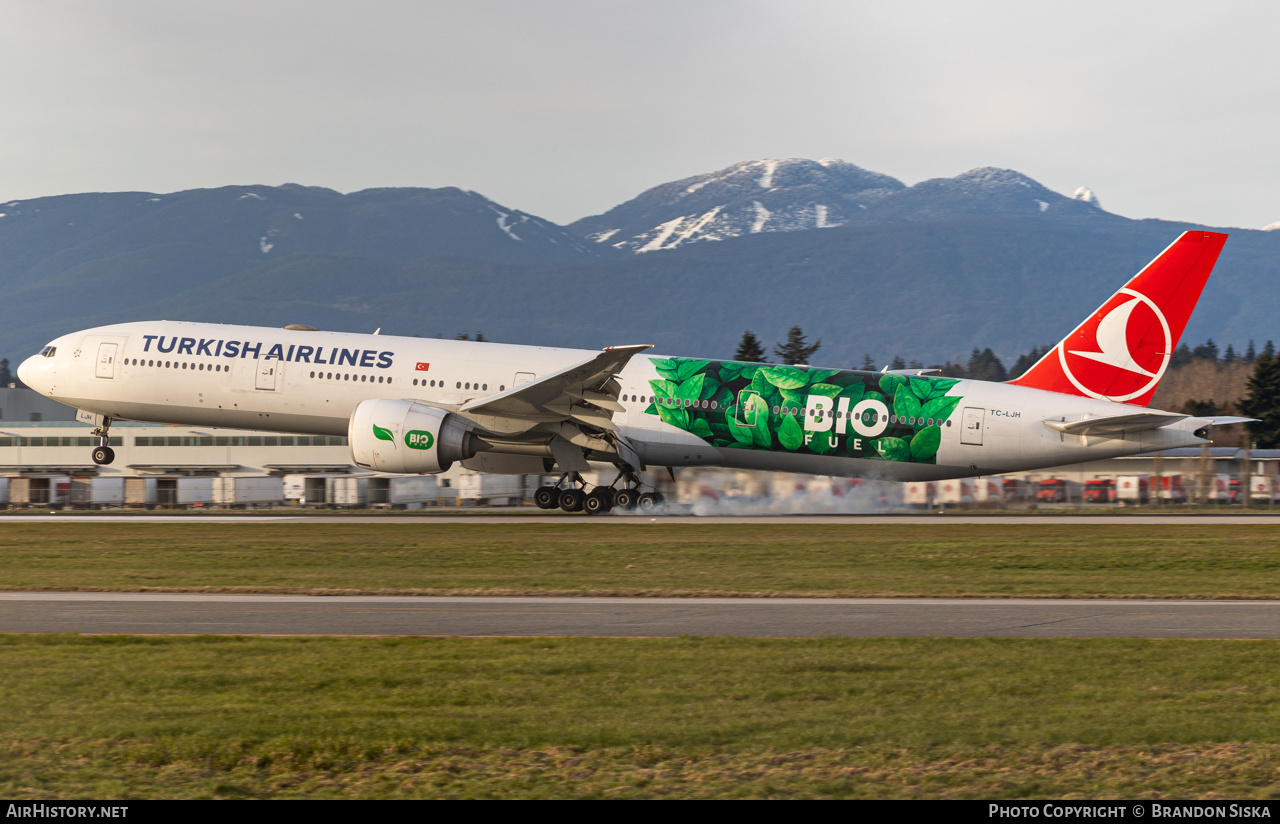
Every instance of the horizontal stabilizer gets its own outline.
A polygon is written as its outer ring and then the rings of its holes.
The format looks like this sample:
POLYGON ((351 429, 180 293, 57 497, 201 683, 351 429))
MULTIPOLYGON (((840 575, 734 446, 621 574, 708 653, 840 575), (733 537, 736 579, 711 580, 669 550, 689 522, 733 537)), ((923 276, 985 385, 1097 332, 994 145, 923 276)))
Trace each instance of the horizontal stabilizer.
POLYGON ((1230 416, 1207 416, 1205 419, 1210 421, 1213 426, 1223 426, 1235 424, 1255 422, 1259 420, 1254 418, 1230 416))
POLYGON ((1098 417, 1088 417, 1073 421, 1064 421, 1044 420, 1047 427, 1066 434, 1077 435, 1108 435, 1154 429, 1186 419, 1189 415, 1155 411, 1098 417))

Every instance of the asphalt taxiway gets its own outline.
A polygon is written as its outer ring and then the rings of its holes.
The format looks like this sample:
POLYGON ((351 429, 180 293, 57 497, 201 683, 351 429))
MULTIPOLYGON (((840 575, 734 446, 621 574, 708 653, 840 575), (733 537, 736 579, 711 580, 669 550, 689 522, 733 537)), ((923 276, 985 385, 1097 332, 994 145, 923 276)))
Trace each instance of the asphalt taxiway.
POLYGON ((1003 599, 720 599, 229 595, 170 593, 0 592, 0 633, 44 633, 311 636, 588 636, 647 637, 683 635, 773 637, 1107 637, 1280 639, 1280 601, 1003 599))

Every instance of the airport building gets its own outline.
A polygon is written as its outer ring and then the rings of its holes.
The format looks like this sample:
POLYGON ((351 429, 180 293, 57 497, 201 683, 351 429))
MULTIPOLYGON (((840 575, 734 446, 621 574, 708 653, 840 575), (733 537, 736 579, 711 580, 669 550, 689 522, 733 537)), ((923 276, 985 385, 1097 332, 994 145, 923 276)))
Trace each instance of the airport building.
POLYGON ((117 456, 111 466, 94 465, 89 453, 97 443, 90 425, 74 421, 75 411, 26 389, 8 387, 0 392, 0 506, 171 507, 236 507, 290 505, 405 508, 471 504, 524 505, 543 481, 541 476, 489 476, 457 466, 435 476, 395 476, 373 473, 352 464, 347 438, 121 422, 111 426, 110 443, 117 456))

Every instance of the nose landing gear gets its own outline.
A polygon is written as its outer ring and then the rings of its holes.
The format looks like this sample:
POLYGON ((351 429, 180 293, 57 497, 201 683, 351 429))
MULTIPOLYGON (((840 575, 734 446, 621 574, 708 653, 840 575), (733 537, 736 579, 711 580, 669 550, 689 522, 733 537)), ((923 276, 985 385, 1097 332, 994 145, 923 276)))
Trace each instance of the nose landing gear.
POLYGON ((94 429, 92 434, 99 438, 99 445, 93 449, 91 456, 94 463, 98 465, 109 465, 115 461, 115 451, 108 445, 110 440, 108 436, 111 418, 108 416, 103 418, 102 424, 94 429))

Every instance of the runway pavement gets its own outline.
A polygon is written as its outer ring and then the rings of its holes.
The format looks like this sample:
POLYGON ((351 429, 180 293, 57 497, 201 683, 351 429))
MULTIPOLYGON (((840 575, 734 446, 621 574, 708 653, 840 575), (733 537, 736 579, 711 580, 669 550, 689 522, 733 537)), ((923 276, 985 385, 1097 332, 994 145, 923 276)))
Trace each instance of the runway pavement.
POLYGON ((0 592, 0 632, 20 633, 457 636, 750 636, 754 637, 895 636, 1004 637, 1280 638, 1280 601, 1194 601, 999 599, 714 599, 306 596, 155 593, 62 593, 0 592))

